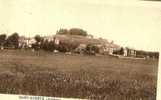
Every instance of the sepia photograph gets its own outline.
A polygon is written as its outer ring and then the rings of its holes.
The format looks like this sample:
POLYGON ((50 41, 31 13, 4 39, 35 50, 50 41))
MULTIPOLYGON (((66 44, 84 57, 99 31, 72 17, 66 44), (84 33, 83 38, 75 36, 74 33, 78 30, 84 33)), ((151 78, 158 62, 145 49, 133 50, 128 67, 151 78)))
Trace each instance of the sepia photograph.
MULTIPOLYGON (((161 0, 0 0, 0 94, 21 95, 19 98, 13 100, 157 100, 157 89, 159 62, 159 53, 161 42, 161 0), (43 97, 54 97, 48 99, 43 97), (36 96, 34 97, 28 97, 30 96, 36 96)), ((0 96, 0 100, 4 100, 2 96, 0 96)))

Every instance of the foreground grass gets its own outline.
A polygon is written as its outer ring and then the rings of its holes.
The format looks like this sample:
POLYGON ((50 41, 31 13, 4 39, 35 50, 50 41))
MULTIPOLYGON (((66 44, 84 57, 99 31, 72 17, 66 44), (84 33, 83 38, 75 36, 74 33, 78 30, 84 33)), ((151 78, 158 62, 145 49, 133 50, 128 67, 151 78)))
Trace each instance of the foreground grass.
POLYGON ((52 54, 41 52, 38 57, 37 54, 29 51, 0 51, 1 58, 0 63, 0 93, 21 94, 38 95, 49 96, 64 97, 87 98, 99 100, 155 100, 156 96, 157 68, 158 64, 156 60, 141 60, 119 59, 107 56, 90 56, 72 55, 56 54, 52 54))

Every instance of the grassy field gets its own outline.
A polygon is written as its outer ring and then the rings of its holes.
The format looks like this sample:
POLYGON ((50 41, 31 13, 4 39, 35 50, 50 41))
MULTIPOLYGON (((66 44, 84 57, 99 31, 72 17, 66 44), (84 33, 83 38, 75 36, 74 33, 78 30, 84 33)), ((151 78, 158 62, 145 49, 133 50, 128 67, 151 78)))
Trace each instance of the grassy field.
POLYGON ((43 52, 34 52, 22 50, 5 50, 0 52, 0 93, 20 94, 33 95, 54 96, 58 97, 62 97, 87 98, 99 100, 155 100, 156 96, 157 76, 158 64, 158 60, 145 60, 123 59, 119 59, 114 57, 106 56, 94 56, 72 55, 58 54, 43 52))

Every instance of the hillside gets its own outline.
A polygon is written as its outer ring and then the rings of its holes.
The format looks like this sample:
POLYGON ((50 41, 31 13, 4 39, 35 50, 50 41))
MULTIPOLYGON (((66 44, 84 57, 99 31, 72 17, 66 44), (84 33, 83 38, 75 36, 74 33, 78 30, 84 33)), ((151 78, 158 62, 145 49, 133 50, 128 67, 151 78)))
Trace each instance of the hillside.
POLYGON ((104 39, 89 38, 84 36, 74 35, 55 35, 54 37, 60 40, 61 41, 68 43, 73 43, 84 44, 88 44, 101 45, 105 45, 109 47, 116 48, 120 48, 120 46, 116 44, 108 42, 108 40, 104 39))

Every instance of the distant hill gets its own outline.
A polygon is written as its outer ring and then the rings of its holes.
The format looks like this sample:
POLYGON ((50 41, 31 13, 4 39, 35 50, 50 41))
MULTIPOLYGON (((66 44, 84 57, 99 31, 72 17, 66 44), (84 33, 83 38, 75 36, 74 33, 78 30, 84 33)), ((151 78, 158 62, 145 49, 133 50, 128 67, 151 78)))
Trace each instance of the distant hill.
POLYGON ((108 40, 104 39, 89 38, 84 36, 76 35, 55 35, 54 37, 58 39, 63 42, 70 43, 86 44, 100 45, 104 45, 108 47, 115 48, 119 48, 122 47, 118 45, 113 43, 108 42, 108 40))

